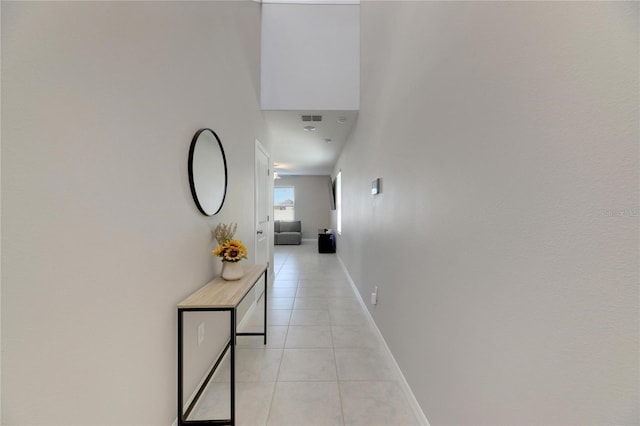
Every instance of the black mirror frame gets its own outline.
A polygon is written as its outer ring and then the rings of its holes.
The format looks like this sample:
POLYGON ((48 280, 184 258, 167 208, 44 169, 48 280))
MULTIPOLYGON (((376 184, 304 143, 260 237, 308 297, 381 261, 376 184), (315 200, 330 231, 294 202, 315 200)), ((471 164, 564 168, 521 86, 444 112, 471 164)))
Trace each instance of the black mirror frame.
POLYGON ((188 164, 188 173, 191 192, 195 203, 199 211, 206 216, 212 216, 218 213, 222 208, 226 198, 228 178, 227 164, 225 152, 221 142, 217 134, 211 128, 200 128, 195 134, 192 139, 189 151, 188 164), (212 213, 206 212, 199 201, 195 185, 193 173, 193 158, 196 144, 200 135, 206 131, 211 132, 217 141, 222 157, 224 168, 224 189, 222 199, 216 211, 212 213))

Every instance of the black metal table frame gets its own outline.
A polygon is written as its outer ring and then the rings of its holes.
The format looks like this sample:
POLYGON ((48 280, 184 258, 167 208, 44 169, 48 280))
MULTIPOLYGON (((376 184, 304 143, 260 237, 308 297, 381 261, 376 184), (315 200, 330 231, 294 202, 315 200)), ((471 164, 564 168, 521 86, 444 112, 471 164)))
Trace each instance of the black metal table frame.
MULTIPOLYGON (((178 308, 178 417, 178 426, 199 425, 226 425, 235 426, 235 349, 237 336, 264 336, 264 343, 266 346, 267 340, 267 308, 268 266, 264 272, 264 329, 262 333, 258 332, 236 332, 237 308, 249 292, 245 294, 235 307, 220 307, 182 308, 178 308), (184 313, 193 311, 208 311, 212 312, 227 311, 230 313, 230 336, 229 341, 209 372, 203 383, 197 391, 195 396, 188 406, 186 411, 183 411, 183 377, 184 373, 183 369, 184 365, 183 352, 183 320, 184 313), (206 420, 187 420, 192 411, 209 382, 228 350, 230 350, 230 419, 206 420)), ((259 281, 262 275, 260 275, 252 285, 250 289, 254 288, 256 283, 259 281)))

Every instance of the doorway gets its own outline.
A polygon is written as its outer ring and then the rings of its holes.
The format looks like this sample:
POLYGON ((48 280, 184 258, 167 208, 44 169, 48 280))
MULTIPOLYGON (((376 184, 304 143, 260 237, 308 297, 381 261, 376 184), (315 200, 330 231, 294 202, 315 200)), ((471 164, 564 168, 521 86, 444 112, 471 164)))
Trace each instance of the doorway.
MULTIPOLYGON (((271 252, 271 229, 270 218, 272 205, 270 196, 273 185, 270 175, 269 156, 266 150, 258 140, 256 140, 255 147, 255 172, 254 176, 255 188, 255 264, 270 264, 271 252)), ((261 296, 264 290, 264 282, 260 280, 260 285, 256 284, 255 291, 254 290, 256 300, 261 296)), ((273 275, 270 266, 268 272, 273 275)))

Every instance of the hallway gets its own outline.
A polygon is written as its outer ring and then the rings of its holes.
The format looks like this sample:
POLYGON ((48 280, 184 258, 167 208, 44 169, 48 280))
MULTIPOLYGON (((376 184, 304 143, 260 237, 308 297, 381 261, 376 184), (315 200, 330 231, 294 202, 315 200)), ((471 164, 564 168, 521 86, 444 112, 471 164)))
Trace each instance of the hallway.
MULTIPOLYGON (((261 337, 238 336, 237 359, 236 413, 238 425, 290 425, 300 426, 323 425, 338 425, 397 426, 418 424, 394 367, 365 311, 345 275, 335 254, 318 254, 315 241, 303 241, 302 246, 276 246, 274 258, 275 281, 268 290, 268 344, 264 347, 261 337)), ((222 418, 228 415, 228 360, 225 360, 214 376, 200 402, 193 412, 191 419, 222 418)), ((239 326, 242 331, 257 330, 262 326, 263 305, 260 301, 251 315, 239 326)))

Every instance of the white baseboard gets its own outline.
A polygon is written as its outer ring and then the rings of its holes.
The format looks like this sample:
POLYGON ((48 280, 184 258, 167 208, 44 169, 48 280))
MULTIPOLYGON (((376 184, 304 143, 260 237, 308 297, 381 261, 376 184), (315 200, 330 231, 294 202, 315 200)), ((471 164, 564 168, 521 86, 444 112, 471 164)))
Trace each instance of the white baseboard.
POLYGON ((408 399, 415 416, 422 426, 430 426, 429 422, 424 413, 404 376, 391 351, 361 296, 354 282, 340 256, 336 255, 340 264, 355 294, 369 321, 373 327, 379 339, 382 343, 388 358, 391 362, 393 368, 400 379, 400 386, 408 399))

